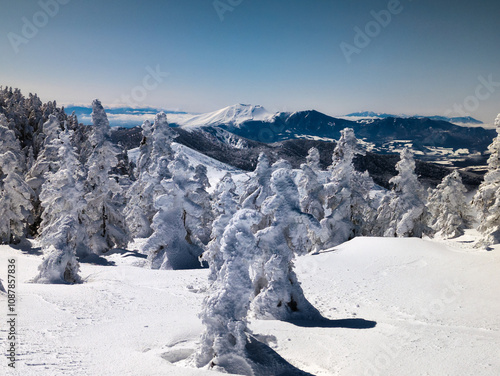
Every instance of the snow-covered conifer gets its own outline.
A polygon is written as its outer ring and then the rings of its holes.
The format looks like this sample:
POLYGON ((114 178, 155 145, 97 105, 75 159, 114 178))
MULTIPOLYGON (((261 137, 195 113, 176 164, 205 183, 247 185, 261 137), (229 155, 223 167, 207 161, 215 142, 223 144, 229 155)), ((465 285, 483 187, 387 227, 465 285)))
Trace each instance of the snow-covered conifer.
POLYGON ((86 212, 89 220, 86 226, 90 241, 90 247, 95 254, 105 253, 113 247, 122 247, 127 244, 128 236, 125 221, 121 211, 121 203, 116 199, 123 192, 116 180, 111 178, 109 174, 112 168, 118 164, 117 156, 118 152, 110 140, 110 133, 109 122, 105 112, 100 102, 96 99, 93 103, 92 119, 94 124, 90 138, 90 143, 92 147, 92 151, 88 159, 88 169, 86 189, 87 193, 85 197, 87 204, 86 212))
POLYGON ((451 238, 459 236, 464 233, 464 229, 470 227, 472 220, 469 205, 465 196, 467 190, 463 184, 459 173, 456 169, 451 174, 447 175, 437 187, 430 192, 427 205, 430 217, 430 224, 436 235, 445 238, 451 238))
POLYGON ((27 175, 27 181, 31 188, 38 194, 40 193, 40 188, 44 181, 44 177, 47 172, 55 172, 58 167, 58 148, 59 146, 52 141, 58 140, 59 133, 62 131, 62 126, 59 120, 55 114, 51 114, 43 125, 40 133, 38 133, 37 140, 38 155, 27 175))
POLYGON ((236 213, 229 223, 222 236, 220 253, 222 265, 218 270, 214 264, 209 265, 216 278, 210 288, 208 295, 205 299, 203 309, 200 316, 205 327, 205 331, 201 339, 201 346, 194 358, 196 366, 237 374, 252 375, 252 361, 247 357, 246 346, 248 341, 247 334, 247 316, 253 291, 253 286, 250 271, 253 259, 258 248, 257 240, 251 229, 261 220, 259 212, 249 209, 242 209, 236 213))
POLYGON ((270 185, 270 181, 272 170, 268 157, 264 153, 260 153, 255 170, 246 184, 246 188, 244 192, 241 196, 240 201, 242 208, 247 208, 259 210, 262 204, 266 198, 273 194, 270 185))
POLYGON ((482 235, 476 246, 488 246, 500 242, 500 113, 494 122, 497 127, 497 136, 489 146, 487 150, 491 153, 488 162, 488 172, 484 175, 484 180, 479 187, 473 199, 473 204, 479 212, 479 225, 478 229, 482 235))
POLYGON ((150 265, 153 269, 184 269, 200 267, 199 258, 203 252, 203 245, 196 235, 196 228, 201 222, 204 209, 188 198, 187 193, 191 185, 194 171, 183 152, 179 151, 175 156, 174 160, 169 163, 168 168, 173 178, 162 180, 161 185, 166 193, 156 197, 154 205, 157 212, 154 216, 152 225, 153 233, 148 239, 142 251, 147 254, 150 265))
POLYGON ((139 148, 140 154, 138 159, 135 174, 137 181, 143 173, 148 171, 151 159, 151 153, 153 146, 152 130, 153 130, 151 123, 147 120, 141 125, 142 131, 142 138, 141 143, 139 148))
POLYGON ((327 214, 321 222, 323 230, 322 237, 322 245, 326 248, 333 247, 357 236, 366 234, 374 213, 370 203, 369 192, 374 184, 367 172, 361 173, 355 170, 353 161, 356 154, 364 154, 358 146, 358 142, 351 127, 341 131, 341 136, 335 148, 332 158, 332 164, 328 169, 330 173, 330 178, 324 188, 326 199, 327 214))
POLYGON ((147 119, 142 126, 142 139, 140 147, 140 154, 135 172, 136 180, 130 187, 126 194, 127 202, 124 213, 126 217, 131 236, 134 237, 149 237, 153 231, 151 227, 153 217, 156 212, 154 205, 155 199, 160 195, 165 194, 165 191, 160 183, 164 178, 170 178, 170 173, 167 167, 173 156, 171 145, 174 135, 167 122, 166 114, 162 112, 157 114, 153 126, 147 119))
POLYGON ((31 201, 35 194, 26 183, 22 175, 22 167, 24 163, 23 157, 21 153, 19 142, 16 138, 14 132, 7 127, 7 121, 4 115, 0 113, 0 211, 1 215, 0 220, 0 243, 16 243, 26 236, 32 206, 31 201))
MULTIPOLYGON (((212 225, 214 218, 214 214, 212 210, 211 199, 210 195, 207 191, 210 186, 209 180, 207 174, 207 169, 205 165, 200 164, 195 167, 193 177, 191 178, 189 186, 187 190, 186 198, 201 208, 202 212, 198 215, 198 219, 196 220, 196 224, 191 227, 191 231, 202 244, 206 246, 210 240, 212 225)), ((187 222, 189 225, 189 217, 187 222)))
POLYGON ((311 148, 308 153, 307 159, 307 163, 301 164, 301 174, 298 185, 300 196, 300 206, 302 211, 312 215, 319 221, 320 221, 324 218, 325 194, 319 163, 319 151, 315 148, 311 148))
POLYGON ((222 236, 229 222, 238 209, 237 196, 235 192, 236 186, 230 173, 227 173, 218 183, 213 194, 213 211, 216 218, 212 224, 211 239, 203 256, 203 260, 207 262, 210 268, 209 281, 213 282, 216 278, 216 272, 221 268, 223 260, 220 250, 222 236))
MULTIPOLYGON (((152 128, 152 145, 146 145, 145 156, 147 151, 151 147, 150 158, 150 162, 146 163, 149 167, 149 171, 155 171, 157 167, 157 164, 160 158, 167 157, 170 161, 175 157, 171 147, 172 142, 176 136, 170 127, 167 120, 167 115, 163 112, 161 112, 156 115, 152 128)), ((149 131, 147 129, 145 135, 147 135, 149 131)))
POLYGON ((428 218, 428 212, 426 206, 426 193, 419 181, 415 172, 415 163, 411 151, 406 148, 401 151, 401 159, 396 165, 396 170, 400 173, 389 181, 394 186, 391 192, 382 201, 377 213, 376 226, 374 230, 375 234, 391 237, 420 237, 426 232, 430 232, 430 228, 427 226, 428 218))
POLYGON ((42 247, 48 249, 51 245, 60 250, 77 255, 83 255, 88 254, 88 241, 84 225, 87 221, 85 215, 86 205, 84 187, 85 174, 71 141, 72 131, 66 130, 60 134, 60 138, 52 142, 59 147, 59 165, 56 172, 47 173, 45 182, 42 186, 40 198, 43 209, 42 220, 39 229, 39 241, 42 247))
POLYGON ((300 211, 299 194, 293 179, 291 169, 287 168, 278 168, 272 173, 271 184, 273 195, 264 201, 261 208, 262 214, 268 218, 270 225, 257 232, 256 236, 259 242, 259 254, 252 266, 254 282, 255 297, 252 303, 252 310, 257 317, 284 320, 294 318, 318 318, 319 312, 306 300, 293 268, 294 254, 305 254, 313 248, 308 233, 320 225, 313 216, 300 211))

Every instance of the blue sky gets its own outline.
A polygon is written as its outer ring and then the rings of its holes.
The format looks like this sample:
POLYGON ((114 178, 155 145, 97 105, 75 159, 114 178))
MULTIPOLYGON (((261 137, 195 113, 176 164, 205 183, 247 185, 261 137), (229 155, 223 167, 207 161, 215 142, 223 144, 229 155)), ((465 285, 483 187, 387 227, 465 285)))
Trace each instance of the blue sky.
POLYGON ((496 1, 475 2, 458 0, 449 5, 437 1, 419 0, 364 1, 250 0, 105 1, 51 0, 32 1, 0 0, 0 85, 19 87, 26 93, 37 92, 43 100, 56 100, 60 103, 90 104, 93 98, 99 98, 106 105, 128 104, 196 112, 208 112, 237 103, 260 104, 272 111, 289 111, 315 109, 334 116, 364 110, 395 113, 460 116, 462 112, 491 124, 500 108, 500 3, 496 1), (340 47, 343 42, 357 50, 347 58, 340 47), (364 39, 355 41, 356 29, 372 35, 364 39), (216 11, 214 4, 229 9, 222 15, 216 11), (26 22, 35 23, 35 32, 26 28, 26 22), (375 19, 374 13, 383 15, 380 22, 375 19), (45 11, 43 3, 51 4, 45 11))

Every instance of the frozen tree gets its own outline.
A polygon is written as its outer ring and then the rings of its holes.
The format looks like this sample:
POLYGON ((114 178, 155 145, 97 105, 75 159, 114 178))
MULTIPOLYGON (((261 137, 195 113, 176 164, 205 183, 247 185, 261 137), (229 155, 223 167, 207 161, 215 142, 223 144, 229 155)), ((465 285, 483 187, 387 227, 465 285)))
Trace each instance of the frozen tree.
POLYGON ((392 237, 420 237, 426 232, 431 232, 427 225, 428 219, 428 212, 426 206, 426 193, 419 181, 415 172, 415 162, 411 152, 406 148, 401 151, 401 159, 396 165, 396 170, 400 173, 389 181, 393 186, 392 190, 382 201, 377 214, 375 233, 383 236, 392 237))
POLYGON ((139 180, 142 174, 147 171, 151 161, 151 154, 153 146, 152 130, 153 130, 151 123, 147 120, 141 125, 142 131, 142 138, 139 149, 140 153, 137 163, 135 174, 136 178, 139 180))
MULTIPOLYGON (((74 254, 67 249, 59 249, 54 246, 50 246, 44 250, 45 255, 44 260, 39 267, 39 274, 32 280, 36 283, 49 283, 53 284, 62 283, 80 283, 81 279, 78 274, 79 272, 79 264, 74 254)), ((61 223, 62 227, 61 229, 63 232, 68 225, 67 223, 61 223)))
POLYGON ((149 237, 152 233, 151 225, 156 211, 154 204, 155 199, 166 192, 161 183, 162 180, 172 178, 168 167, 169 161, 167 157, 163 157, 158 160, 156 172, 150 173, 146 171, 142 171, 138 179, 130 187, 126 194, 127 200, 127 204, 124 211, 129 231, 131 236, 141 238, 149 237))
POLYGON ((480 247, 495 244, 500 242, 500 113, 494 122, 497 127, 497 136, 489 146, 487 150, 491 153, 488 162, 488 170, 484 177, 484 179, 473 199, 473 204, 479 212, 479 225, 478 229, 482 236, 476 246, 480 247))
POLYGON ((71 142, 72 132, 67 130, 60 134, 60 143, 55 140, 51 143, 59 146, 59 164, 57 172, 48 172, 40 194, 41 205, 44 209, 42 216, 42 220, 39 231, 39 240, 45 254, 45 259, 39 267, 39 273, 33 280, 38 283, 76 283, 81 282, 78 272, 80 267, 77 258, 77 254, 88 254, 88 241, 83 223, 85 223, 85 211, 86 203, 84 199, 84 190, 83 183, 85 176, 74 148, 71 142))
POLYGON ((245 348, 248 342, 247 331, 247 316, 253 291, 253 285, 250 273, 250 268, 258 248, 257 240, 251 229, 261 220, 259 212, 249 209, 242 209, 235 214, 228 224, 220 242, 221 265, 219 270, 214 263, 210 265, 211 273, 216 276, 204 301, 203 309, 200 316, 205 327, 201 340, 201 346, 194 358, 196 366, 203 367, 229 373, 252 375, 252 361, 249 359, 245 348))
POLYGON ((430 192, 427 205, 429 212, 430 220, 430 224, 436 235, 445 238, 451 238, 459 236, 464 233, 464 229, 470 227, 472 220, 469 205, 465 196, 467 190, 463 184, 459 172, 456 170, 444 178, 442 182, 435 189, 430 192))
POLYGON ((207 176, 207 169, 205 165, 200 164, 195 167, 193 177, 190 179, 189 186, 186 193, 186 198, 201 209, 201 213, 195 218, 191 220, 188 218, 188 227, 195 237, 205 246, 207 245, 210 240, 212 225, 214 218, 214 214, 212 210, 211 197, 207 190, 210 186, 209 180, 207 176), (192 221, 196 221, 194 225, 189 226, 192 221))
POLYGON ((337 144, 332 157, 332 164, 329 168, 330 176, 328 183, 324 187, 327 211, 325 218, 321 222, 323 230, 322 237, 322 247, 329 248, 335 246, 360 235, 366 235, 374 214, 370 202, 369 193, 374 184, 367 172, 361 173, 355 170, 353 162, 356 154, 364 154, 358 146, 358 142, 351 127, 341 131, 341 136, 337 144))
POLYGON ((302 211, 312 215, 320 222, 324 217, 324 209, 326 197, 319 163, 319 151, 315 148, 311 148, 308 153, 307 162, 301 165, 301 176, 299 180, 298 187, 300 195, 300 206, 302 211))
POLYGON ((24 161, 20 148, 19 142, 15 136, 14 132, 7 127, 7 121, 4 115, 0 113, 0 211, 1 215, 0 220, 0 243, 17 243, 23 239, 26 235, 32 206, 31 201, 34 196, 34 192, 28 186, 22 176, 24 161))
POLYGON ((110 140, 110 127, 106 114, 100 102, 96 99, 93 104, 92 120, 94 124, 90 138, 90 143, 92 147, 92 151, 88 159, 88 170, 86 186, 87 193, 85 197, 87 204, 86 211, 89 221, 86 226, 89 237, 91 250, 98 254, 104 253, 114 247, 122 247, 127 244, 128 236, 121 206, 122 204, 118 199, 122 192, 121 188, 115 179, 110 177, 110 170, 118 164, 117 156, 118 152, 110 140))
POLYGON ((319 312, 306 300, 293 268, 294 254, 302 255, 311 250, 312 246, 309 236, 310 231, 320 226, 312 215, 300 212, 300 207, 298 190, 292 177, 291 168, 278 168, 272 173, 271 184, 273 195, 264 201, 261 208, 262 214, 268 218, 269 225, 256 233, 260 252, 253 265, 253 274, 255 297, 252 303, 252 310, 257 317, 271 319, 318 318, 319 312))
POLYGON ((142 139, 140 147, 140 155, 138 160, 135 174, 136 180, 130 187, 126 194, 127 204, 124 213, 126 217, 131 236, 140 238, 149 237, 153 231, 151 227, 153 217, 156 212, 154 206, 154 202, 157 197, 165 193, 165 191, 160 183, 164 178, 169 178, 168 164, 173 157, 171 146, 174 135, 168 124, 165 113, 162 112, 157 114, 153 126, 149 121, 145 121, 142 126, 142 139))
POLYGON ((187 192, 192 186, 192 179, 195 172, 183 152, 178 152, 168 166, 172 179, 162 179, 161 185, 166 193, 157 197, 154 204, 157 212, 154 216, 152 225, 153 233, 148 239, 142 251, 147 254, 150 265, 153 269, 186 269, 200 267, 199 258, 203 252, 203 245, 196 235, 194 229, 202 222, 203 208, 188 198, 187 192))
POLYGON ((39 230, 39 240, 42 248, 48 248, 52 245, 59 250, 66 250, 70 253, 84 255, 88 253, 88 241, 84 225, 87 221, 85 214, 86 206, 84 187, 85 174, 71 141, 72 131, 66 130, 60 134, 60 139, 52 141, 59 146, 59 165, 56 172, 47 173, 45 182, 42 186, 40 198, 43 209, 42 220, 39 230))
MULTIPOLYGON (((152 144, 146 146, 146 149, 151 148, 150 161, 148 164, 150 171, 155 171, 157 167, 157 164, 160 158, 165 157, 169 160, 171 160, 175 157, 171 147, 172 142, 176 136, 170 127, 167 120, 167 115, 163 112, 161 112, 156 115, 152 128, 152 144)), ((146 135, 149 133, 146 130, 146 135)), ((140 161, 142 165, 144 162, 140 161)))
POLYGON ((260 153, 255 170, 249 180, 246 184, 246 188, 240 199, 241 206, 244 208, 249 208, 259 210, 264 200, 272 194, 270 185, 270 181, 272 170, 268 157, 264 153, 260 153))
POLYGON ((237 195, 235 194, 236 186, 230 173, 227 173, 218 183, 213 194, 213 211, 216 217, 212 226, 211 239, 206 250, 203 255, 203 260, 207 262, 210 267, 209 281, 213 282, 215 280, 217 271, 221 268, 223 260, 220 250, 222 236, 231 219, 238 209, 237 195))

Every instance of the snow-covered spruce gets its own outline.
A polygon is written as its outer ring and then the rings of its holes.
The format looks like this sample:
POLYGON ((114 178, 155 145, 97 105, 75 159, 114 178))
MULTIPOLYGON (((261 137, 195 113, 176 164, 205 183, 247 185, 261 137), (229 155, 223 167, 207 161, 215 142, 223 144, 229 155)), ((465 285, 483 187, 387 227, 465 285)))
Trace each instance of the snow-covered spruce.
MULTIPOLYGON (((43 262, 39 267, 39 274, 34 279, 34 283, 49 283, 53 284, 60 283, 80 283, 81 279, 78 274, 79 270, 79 264, 73 252, 68 249, 59 249, 53 246, 50 246, 44 250, 45 257, 43 262)), ((62 223, 61 231, 66 232, 70 232, 64 228, 71 224, 62 223)))
POLYGON ((32 206, 31 201, 35 194, 26 183, 23 177, 24 158, 21 152, 20 145, 13 131, 8 128, 7 120, 3 114, 0 114, 0 211, 1 215, 0 220, 0 243, 17 243, 26 236, 31 214, 32 206))
POLYGON ((72 131, 66 130, 60 134, 59 139, 53 141, 53 145, 57 143, 59 150, 58 156, 59 160, 57 172, 46 173, 46 180, 42 187, 40 198, 43 209, 42 220, 39 229, 39 240, 42 247, 47 248, 51 245, 60 248, 67 246, 81 255, 88 254, 88 240, 84 225, 87 221, 85 212, 87 207, 84 197, 85 193, 84 189, 85 173, 80 163, 74 147, 71 142, 72 131), (62 223, 66 223, 67 229, 71 233, 64 233, 62 223))
POLYGON ((272 170, 268 157, 264 153, 260 153, 255 170, 249 180, 246 184, 246 188, 240 199, 241 206, 244 208, 249 208, 259 210, 264 200, 272 194, 270 185, 270 181, 272 170))
POLYGON ((479 247, 488 246, 494 244, 500 243, 500 113, 495 120, 495 124, 497 128, 497 136, 489 146, 488 150, 491 154, 488 160, 488 170, 484 177, 484 180, 479 187, 477 192, 473 199, 473 204, 479 212, 479 225, 478 229, 482 236, 475 246, 479 247))
POLYGON ((324 207, 326 203, 326 197, 320 169, 319 158, 320 158, 319 151, 315 148, 311 148, 306 158, 307 162, 300 165, 301 173, 298 186, 300 197, 300 206, 302 211, 312 215, 319 221, 323 219, 325 214, 324 207))
MULTIPOLYGON (((312 215, 301 212, 297 187, 294 182, 289 164, 288 168, 284 167, 278 168, 272 173, 271 182, 272 195, 263 202, 261 211, 269 225, 256 233, 259 246, 259 253, 252 267, 252 271, 255 297, 251 306, 253 314, 258 318, 283 320, 292 319, 320 319, 320 313, 307 301, 293 268, 294 254, 304 254, 312 249, 309 233, 319 227, 319 223, 312 215)), ((285 166, 284 162, 276 162, 280 166, 285 166)))
POLYGON ((438 237, 447 238, 451 238, 463 235, 465 229, 470 227, 473 219, 470 212, 470 207, 464 194, 468 191, 463 184, 459 172, 456 170, 450 174, 443 178, 442 182, 434 190, 430 190, 427 206, 430 214, 430 225, 438 237))
POLYGON ((400 173, 389 181, 394 186, 392 190, 382 201, 378 209, 376 221, 374 228, 374 235, 392 237, 421 237, 425 233, 430 233, 431 229, 427 226, 428 220, 428 212, 426 206, 426 192, 418 180, 415 170, 415 162, 412 154, 410 150, 406 148, 401 151, 401 159, 396 165, 396 170, 400 173))
POLYGON ((155 171, 157 167, 157 164, 160 158, 165 157, 169 160, 171 160, 175 157, 171 147, 172 142, 177 136, 170 127, 167 120, 167 116, 164 112, 160 112, 155 117, 152 129, 152 145, 147 148, 151 148, 150 159, 150 163, 140 162, 148 166, 149 171, 155 171))
POLYGON ((194 177, 196 172, 194 168, 190 166, 187 158, 182 151, 178 151, 174 159, 168 166, 172 178, 162 180, 161 184, 166 193, 156 198, 155 205, 157 212, 153 218, 152 227, 154 231, 143 248, 143 252, 147 254, 150 266, 154 269, 184 269, 200 267, 199 258, 203 252, 204 245, 198 237, 196 229, 203 224, 204 208, 198 204, 188 192, 194 188, 199 188, 199 184, 194 177))
POLYGON ((250 268, 258 248, 257 241, 251 228, 261 221, 261 216, 257 211, 249 209, 242 209, 235 214, 228 224, 223 234, 220 244, 221 265, 210 264, 211 274, 216 276, 204 301, 203 308, 200 316, 206 329, 202 336, 200 348, 194 357, 194 362, 197 367, 205 367, 224 372, 245 375, 253 375, 252 362, 248 357, 245 347, 248 342, 247 335, 247 316, 253 291, 253 284, 250 275, 250 268))
POLYGON ((171 146, 174 136, 168 125, 165 112, 157 114, 153 126, 146 120, 142 126, 142 134, 143 138, 140 147, 140 152, 135 173, 136 180, 130 187, 126 194, 127 204, 124 211, 131 237, 136 237, 143 238, 151 236, 153 231, 151 227, 152 221, 156 211, 154 204, 155 199, 159 196, 166 193, 160 183, 162 179, 171 177, 166 167, 173 157, 171 146))
POLYGON ((94 100, 92 116, 93 126, 90 142, 92 146, 92 151, 88 159, 88 170, 86 186, 87 193, 85 197, 87 204, 86 212, 89 220, 85 225, 89 238, 90 249, 97 254, 102 254, 114 247, 124 247, 127 243, 128 235, 124 217, 122 213, 122 203, 116 199, 122 193, 122 189, 116 180, 110 177, 110 170, 118 164, 117 156, 118 150, 110 140, 110 131, 109 122, 102 106, 98 100, 94 100))
POLYGON ((207 167, 199 163, 194 170, 194 174, 187 189, 187 199, 201 208, 201 214, 194 219, 187 218, 187 224, 190 231, 197 240, 202 243, 204 248, 209 243, 210 239, 212 226, 214 219, 214 214, 212 208, 211 196, 207 191, 210 186, 209 180, 207 174, 207 167))
POLYGON ((367 235, 374 216, 374 210, 371 206, 369 194, 374 185, 373 181, 367 172, 361 173, 355 170, 353 161, 356 154, 364 154, 359 147, 353 129, 346 128, 341 131, 341 136, 335 148, 332 158, 332 164, 328 169, 330 173, 329 181, 324 188, 326 199, 327 216, 321 221, 322 229, 322 244, 323 248, 333 247, 360 235, 367 235))
POLYGON ((216 217, 212 225, 211 239, 208 244, 207 249, 203 254, 203 260, 207 262, 210 268, 209 281, 212 282, 216 279, 217 273, 222 267, 223 259, 220 250, 222 236, 231 219, 238 209, 237 195, 235 192, 236 186, 230 173, 227 173, 218 183, 213 193, 213 204, 212 208, 213 212, 216 217))

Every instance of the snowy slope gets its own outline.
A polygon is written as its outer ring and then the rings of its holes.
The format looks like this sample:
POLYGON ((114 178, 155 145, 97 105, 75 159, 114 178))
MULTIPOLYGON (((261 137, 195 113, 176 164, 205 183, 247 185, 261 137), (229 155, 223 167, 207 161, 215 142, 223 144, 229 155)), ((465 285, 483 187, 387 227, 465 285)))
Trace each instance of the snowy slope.
MULTIPOLYGON (((500 246, 490 252, 472 250, 468 242, 471 238, 466 236, 454 241, 440 242, 417 239, 359 238, 317 255, 301 257, 296 263, 298 274, 308 298, 330 321, 326 323, 293 323, 254 320, 251 324, 254 334, 295 367, 314 375, 500 375, 500 302, 498 288, 500 281, 500 246)), ((106 260, 115 266, 82 264, 82 275, 86 281, 83 285, 37 285, 26 282, 35 275, 42 258, 36 251, 21 251, 0 245, 0 276, 5 280, 7 258, 16 257, 19 270, 18 303, 19 359, 16 373, 6 369, 6 357, 1 356, 0 367, 8 375, 176 375, 213 375, 217 373, 184 367, 184 360, 193 350, 203 329, 197 316, 204 294, 208 270, 154 271, 141 268, 144 259, 132 252, 107 255, 106 260)), ((5 326, 1 326, 0 341, 5 352, 5 326)), ((2 294, 0 298, 1 314, 5 315, 6 299, 2 294)))
MULTIPOLYGON (((172 145, 172 150, 176 152, 181 149, 184 152, 192 166, 196 166, 201 163, 207 167, 207 173, 209 180, 211 186, 207 190, 208 192, 212 192, 221 178, 228 172, 232 173, 232 177, 235 182, 243 181, 247 180, 249 176, 247 172, 223 163, 185 146, 174 142, 172 145)), ((128 157, 130 161, 137 163, 140 153, 139 147, 127 151, 128 157)))

